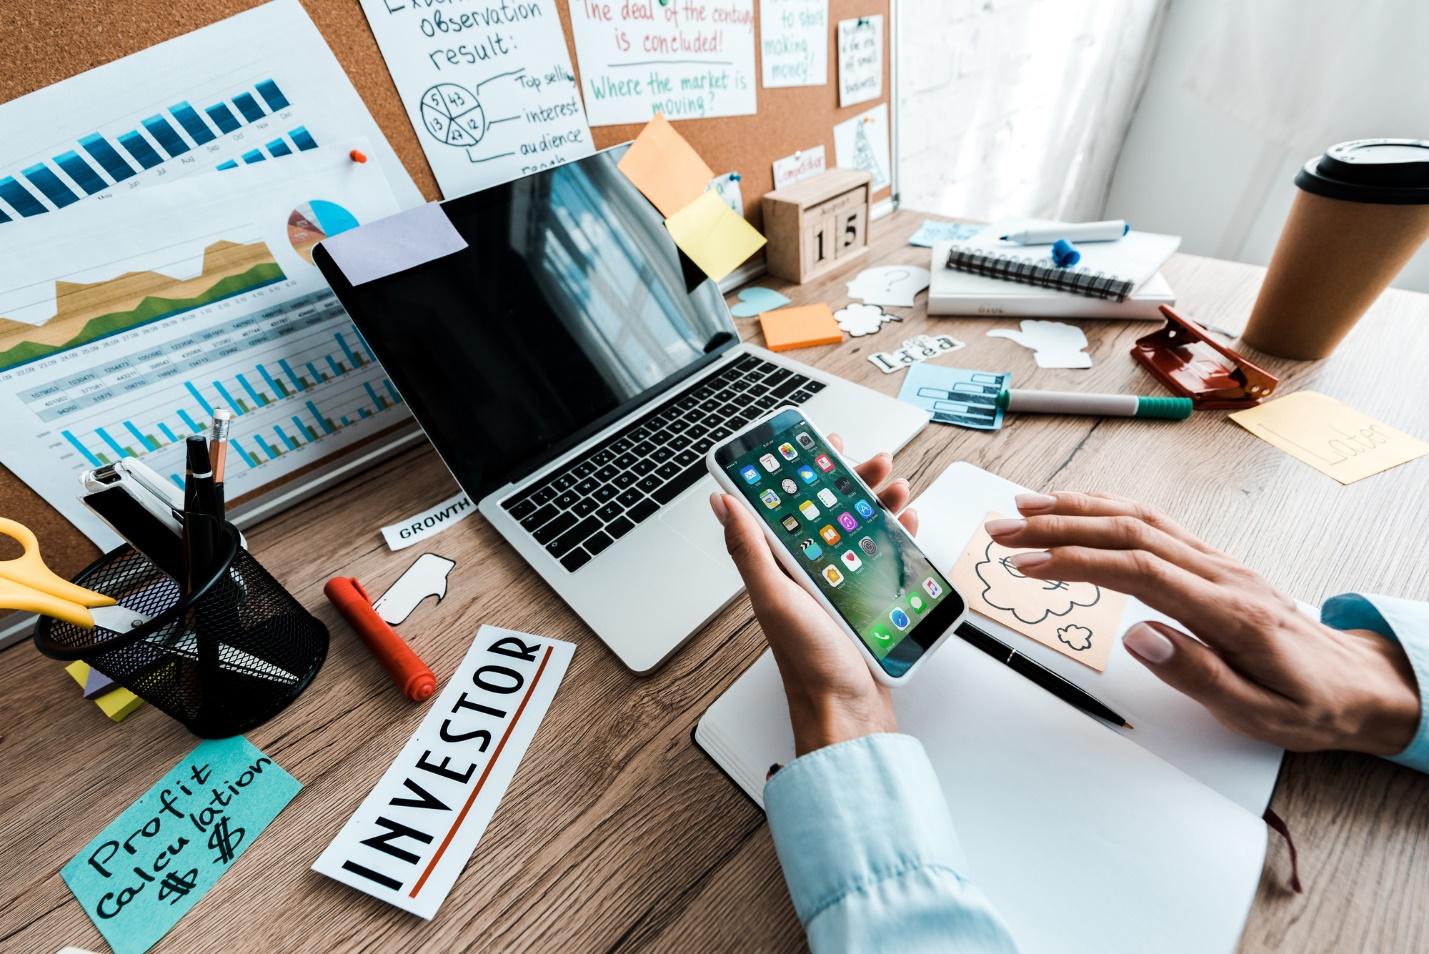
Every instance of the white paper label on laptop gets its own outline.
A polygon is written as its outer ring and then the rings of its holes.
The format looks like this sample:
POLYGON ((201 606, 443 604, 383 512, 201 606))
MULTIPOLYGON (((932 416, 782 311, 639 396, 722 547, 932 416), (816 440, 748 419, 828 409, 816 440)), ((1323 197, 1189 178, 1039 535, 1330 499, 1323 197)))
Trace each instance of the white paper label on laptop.
POLYGON ((482 625, 474 643, 421 724, 379 782, 312 867, 316 871, 429 921, 436 913, 475 848, 539 726, 572 657, 575 644, 482 625))
POLYGON ((351 285, 357 286, 395 274, 467 248, 468 244, 456 229, 439 203, 433 202, 404 211, 356 229, 326 238, 321 243, 351 285))
POLYGON ((476 512, 475 506, 466 493, 462 492, 439 503, 431 508, 401 522, 382 527, 381 532, 390 550, 396 551, 419 543, 476 512))

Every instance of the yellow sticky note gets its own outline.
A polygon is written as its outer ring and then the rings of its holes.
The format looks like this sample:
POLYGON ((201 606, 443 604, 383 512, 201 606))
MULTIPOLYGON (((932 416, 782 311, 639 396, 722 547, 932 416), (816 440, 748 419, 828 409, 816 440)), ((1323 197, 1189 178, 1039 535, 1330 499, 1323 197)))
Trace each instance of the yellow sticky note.
MULTIPOLYGON (((980 525, 948 576, 968 601, 969 608, 1098 671, 1104 671, 1127 603, 1126 595, 1088 583, 1038 580, 1020 574, 1006 558, 1022 551, 1005 547, 992 540, 980 525)), ((1002 514, 988 513, 983 521, 999 518, 1002 514)))
POLYGON ((693 148, 674 129, 662 114, 656 114, 637 137, 618 164, 619 169, 664 216, 669 217, 683 209, 705 192, 714 174, 693 148))
MULTIPOLYGON (((143 700, 138 697, 130 690, 121 687, 117 687, 95 697, 93 701, 107 717, 116 722, 120 722, 143 704, 143 700)), ((79 685, 83 689, 87 682, 90 667, 84 661, 74 661, 66 666, 65 670, 79 685)))
POLYGON ((1344 484, 1348 484, 1428 454, 1429 444, 1395 429, 1355 410, 1335 399, 1313 391, 1300 391, 1256 407, 1231 414, 1229 418, 1256 436, 1344 484))
POLYGON ((766 243, 766 239, 740 215, 736 213, 713 191, 708 191, 666 219, 665 225, 676 243, 706 275, 717 281, 726 276, 766 243))

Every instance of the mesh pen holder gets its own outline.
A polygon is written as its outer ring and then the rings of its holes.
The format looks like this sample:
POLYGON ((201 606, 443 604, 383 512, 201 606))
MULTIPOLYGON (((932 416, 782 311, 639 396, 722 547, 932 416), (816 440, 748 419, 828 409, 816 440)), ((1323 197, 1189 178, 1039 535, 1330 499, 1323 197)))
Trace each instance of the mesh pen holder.
POLYGON ((33 634, 36 646, 44 655, 63 660, 81 660, 180 722, 198 737, 215 738, 240 734, 267 721, 300 695, 325 660, 329 639, 326 627, 308 612, 240 545, 237 528, 210 517, 189 517, 212 520, 220 554, 212 573, 186 596, 180 584, 127 544, 105 555, 80 573, 75 583, 117 599, 120 605, 152 618, 146 623, 122 635, 100 627, 88 629, 44 616, 33 634))

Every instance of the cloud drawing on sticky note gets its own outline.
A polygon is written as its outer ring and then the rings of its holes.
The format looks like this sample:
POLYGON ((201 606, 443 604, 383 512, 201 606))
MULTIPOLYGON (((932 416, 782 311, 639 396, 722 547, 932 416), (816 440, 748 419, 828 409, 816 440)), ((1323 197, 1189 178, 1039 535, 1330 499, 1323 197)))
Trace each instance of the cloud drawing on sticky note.
POLYGON ((1093 633, 1087 627, 1075 624, 1070 624, 1059 628, 1056 632, 1059 641, 1076 651, 1085 651, 1091 647, 1093 633))
POLYGON ((1101 599, 1100 588, 1090 583, 1040 580, 1024 576, 1007 559, 1018 552, 989 540, 982 559, 974 565, 974 572, 983 585, 981 597, 992 608, 1008 612, 1025 625, 1036 625, 1051 617, 1065 616, 1077 608, 1095 606, 1101 599))

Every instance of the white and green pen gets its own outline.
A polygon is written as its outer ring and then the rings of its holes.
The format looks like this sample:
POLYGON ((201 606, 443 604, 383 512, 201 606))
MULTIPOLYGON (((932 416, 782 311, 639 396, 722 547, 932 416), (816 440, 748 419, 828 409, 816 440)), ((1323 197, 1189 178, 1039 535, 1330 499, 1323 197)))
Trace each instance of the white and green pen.
POLYGON ((1017 413, 1033 413, 1132 417, 1152 419, 1181 420, 1189 418, 1194 410, 1191 398, 1010 389, 1004 389, 998 394, 995 405, 1002 410, 1017 413))

